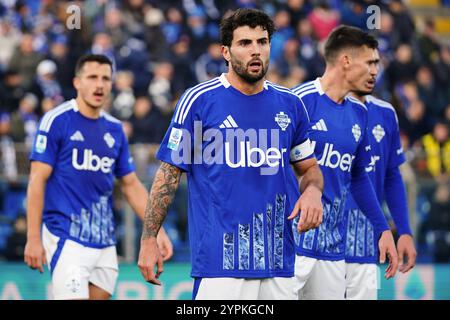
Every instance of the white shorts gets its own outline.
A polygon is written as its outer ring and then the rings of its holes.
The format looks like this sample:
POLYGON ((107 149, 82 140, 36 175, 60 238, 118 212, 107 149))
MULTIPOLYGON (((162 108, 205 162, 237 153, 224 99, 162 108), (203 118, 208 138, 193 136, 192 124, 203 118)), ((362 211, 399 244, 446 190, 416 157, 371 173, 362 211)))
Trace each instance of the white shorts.
POLYGON ((351 300, 377 300, 378 296, 377 291, 379 287, 378 285, 379 279, 379 273, 378 266, 374 264, 346 263, 346 299, 351 300))
POLYGON ((294 278, 274 277, 276 278, 256 279, 230 278, 202 278, 199 285, 195 300, 297 300, 297 294, 295 290, 295 285, 294 278))
POLYGON ((60 238, 52 234, 44 225, 42 233, 43 243, 49 269, 52 274, 52 284, 53 298, 57 300, 74 299, 89 299, 89 283, 98 287, 111 294, 113 294, 118 274, 118 266, 116 248, 113 246, 101 249, 86 247, 74 241, 70 240, 60 241, 60 238))
POLYGON ((295 270, 296 288, 299 300, 341 300, 345 299, 345 260, 334 261, 320 260, 308 257, 296 255, 295 270))

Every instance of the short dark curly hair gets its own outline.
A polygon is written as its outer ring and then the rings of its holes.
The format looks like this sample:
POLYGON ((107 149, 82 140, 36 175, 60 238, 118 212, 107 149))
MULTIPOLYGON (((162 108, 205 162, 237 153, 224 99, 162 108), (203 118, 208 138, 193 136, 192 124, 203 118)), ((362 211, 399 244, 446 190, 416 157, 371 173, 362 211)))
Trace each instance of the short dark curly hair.
POLYGON ((264 12, 256 9, 240 8, 228 15, 224 16, 221 22, 220 26, 220 30, 221 44, 225 46, 231 46, 233 38, 233 33, 236 28, 243 26, 248 26, 251 28, 255 28, 259 26, 268 31, 269 38, 269 42, 275 30, 274 24, 271 18, 264 12))

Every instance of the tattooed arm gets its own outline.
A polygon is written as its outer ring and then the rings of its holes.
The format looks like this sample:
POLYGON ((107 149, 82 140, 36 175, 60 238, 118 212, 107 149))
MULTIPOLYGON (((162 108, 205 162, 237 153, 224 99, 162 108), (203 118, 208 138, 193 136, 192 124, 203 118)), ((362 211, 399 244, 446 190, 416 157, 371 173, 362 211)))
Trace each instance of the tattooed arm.
POLYGON ((145 210, 145 214, 142 234, 138 265, 145 280, 153 284, 160 285, 159 276, 163 271, 163 266, 160 252, 157 244, 156 237, 161 226, 164 220, 179 184, 180 178, 182 173, 180 169, 172 165, 163 162, 157 172, 150 192, 145 210), (157 266, 157 272, 155 276, 154 270, 156 264, 157 266))
MULTIPOLYGON (((148 191, 141 182, 137 176, 135 172, 131 172, 120 179, 122 191, 131 207, 141 220, 144 221, 145 210, 148 197, 148 191)), ((165 261, 171 258, 173 254, 173 245, 163 227, 161 227, 158 232, 157 239, 158 246, 162 254, 164 262, 165 261)))

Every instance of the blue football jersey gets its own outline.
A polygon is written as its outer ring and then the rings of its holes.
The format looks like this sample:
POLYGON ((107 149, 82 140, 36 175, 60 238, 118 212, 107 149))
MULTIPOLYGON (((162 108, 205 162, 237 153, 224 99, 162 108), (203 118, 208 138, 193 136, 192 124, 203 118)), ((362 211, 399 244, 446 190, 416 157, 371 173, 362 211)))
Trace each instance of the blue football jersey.
POLYGON ((341 104, 336 103, 327 96, 322 89, 319 78, 315 80, 298 86, 292 89, 302 100, 310 117, 309 135, 314 147, 314 152, 317 158, 324 177, 324 190, 322 198, 323 206, 323 221, 319 227, 300 234, 294 229, 297 254, 323 260, 343 260, 345 252, 345 210, 346 197, 349 192, 352 170, 357 166, 362 169, 367 166, 370 160, 370 151, 368 147, 366 128, 367 122, 367 110, 363 104, 347 96, 341 104))
POLYGON ((232 87, 223 73, 221 76, 200 84, 186 91, 179 101, 170 126, 158 150, 157 158, 164 162, 174 165, 187 173, 188 187, 188 210, 192 271, 192 277, 237 277, 244 278, 291 277, 294 273, 295 252, 291 221, 286 219, 292 211, 298 196, 293 190, 300 188, 290 163, 314 157, 307 131, 309 123, 307 113, 300 101, 290 90, 265 81, 263 91, 253 95, 246 95, 232 87))
MULTIPOLYGON (((387 168, 397 167, 406 161, 401 144, 400 139, 398 122, 395 110, 392 105, 384 101, 368 95, 365 104, 368 110, 368 135, 372 153, 370 165, 366 168, 380 204, 384 201, 384 183, 387 168)), ((348 220, 347 224, 346 245, 346 261, 357 263, 377 263, 379 254, 378 251, 378 242, 375 238, 373 227, 371 223, 361 211, 358 207, 350 193, 347 206, 348 212, 346 216, 348 220)))
POLYGON ((120 178, 135 170, 129 152, 127 139, 124 133, 121 122, 103 111, 98 119, 91 119, 84 116, 79 112, 76 101, 73 99, 62 104, 45 114, 41 120, 30 157, 31 161, 39 161, 52 166, 53 170, 46 184, 43 221, 50 232, 64 239, 70 239, 89 247, 101 248, 116 244, 112 207, 112 195, 114 183, 114 176, 120 178))

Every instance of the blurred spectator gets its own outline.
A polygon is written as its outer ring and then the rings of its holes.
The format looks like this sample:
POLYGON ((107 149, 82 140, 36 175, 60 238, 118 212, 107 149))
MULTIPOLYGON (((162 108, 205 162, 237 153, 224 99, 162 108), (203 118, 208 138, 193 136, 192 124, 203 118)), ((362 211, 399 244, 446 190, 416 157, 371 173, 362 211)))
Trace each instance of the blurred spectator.
POLYGON ((208 45, 208 50, 203 54, 199 57, 195 63, 195 71, 197 82, 203 82, 211 79, 220 75, 228 70, 222 55, 221 48, 221 44, 217 42, 213 42, 208 45))
POLYGON ((126 40, 130 35, 123 22, 123 16, 121 11, 117 7, 113 7, 106 11, 105 20, 104 30, 111 38, 113 46, 117 51, 120 47, 124 44, 126 40))
POLYGON ((450 102, 444 110, 444 118, 443 116, 445 123, 446 121, 447 126, 450 127, 450 102))
POLYGON ((202 0, 198 1, 192 0, 182 0, 183 6, 188 14, 192 14, 194 12, 199 8, 197 7, 202 7, 204 10, 205 14, 209 19, 214 20, 220 20, 220 12, 217 5, 215 0, 202 0))
POLYGON ((293 38, 287 40, 283 48, 283 53, 274 63, 275 67, 283 78, 287 77, 290 72, 291 68, 301 67, 300 53, 299 48, 299 43, 297 39, 293 38))
POLYGON ((400 36, 398 32, 394 27, 393 19, 390 13, 386 12, 382 12, 380 20, 380 29, 374 32, 377 39, 379 43, 378 49, 383 59, 387 59, 392 60, 394 57, 394 49, 397 48, 400 43, 400 36))
POLYGON ((20 44, 15 50, 10 62, 10 68, 18 71, 22 78, 22 85, 27 89, 31 86, 36 70, 37 66, 42 59, 43 61, 43 56, 35 51, 33 47, 33 41, 34 39, 32 34, 26 33, 22 35, 20 44))
POLYGON ((5 251, 5 258, 9 261, 23 262, 24 258, 24 251, 27 237, 26 235, 27 225, 26 218, 25 214, 20 214, 14 222, 13 232, 10 235, 7 240, 7 243, 5 251))
POLYGON ((190 51, 190 46, 189 37, 183 36, 173 45, 171 49, 169 58, 176 72, 173 74, 172 81, 174 96, 178 97, 188 88, 193 86, 197 83, 194 72, 191 66, 193 59, 192 55, 190 51))
POLYGON ((141 96, 136 99, 136 103, 133 110, 133 114, 130 119, 126 122, 129 133, 129 140, 133 147, 133 157, 135 162, 137 174, 140 176, 154 176, 150 171, 153 167, 150 160, 151 153, 153 148, 149 145, 152 144, 159 145, 169 124, 170 118, 165 119, 158 108, 154 108, 150 99, 146 96, 141 96))
POLYGON ((83 15, 92 23, 92 27, 93 33, 104 31, 104 27, 106 23, 106 13, 110 10, 112 5, 108 6, 108 0, 86 0, 83 7, 83 15))
POLYGON ((173 111, 171 102, 172 102, 171 80, 173 75, 173 65, 167 62, 162 62, 156 64, 154 68, 154 77, 150 83, 148 88, 148 92, 150 96, 156 107, 160 109, 164 113, 170 113, 173 111))
POLYGON ((5 112, 9 113, 13 112, 18 109, 20 99, 24 96, 25 90, 22 85, 22 77, 16 70, 10 69, 5 72, 3 77, 3 81, 0 82, 0 112, 5 112))
POLYGON ((145 17, 144 9, 149 9, 146 5, 144 0, 122 0, 123 6, 123 21, 126 28, 131 35, 136 37, 143 38, 144 32, 144 15, 145 17))
POLYGON ((121 47, 116 56, 117 70, 126 70, 132 72, 134 79, 133 88, 136 93, 146 92, 151 77, 150 68, 150 58, 144 41, 136 38, 129 38, 123 46, 121 47))
POLYGON ((423 103, 419 98, 416 84, 412 81, 397 86, 395 92, 395 98, 398 100, 393 105, 397 107, 397 111, 400 130, 407 135, 411 146, 424 135, 429 129, 428 121, 427 120, 425 107, 423 103))
POLYGON ((219 40, 219 26, 215 23, 209 23, 206 14, 203 7, 198 6, 188 14, 187 20, 187 24, 189 29, 190 45, 192 54, 194 59, 196 59, 205 52, 210 42, 219 40))
POLYGON ((440 46, 438 42, 438 37, 435 30, 434 21, 430 19, 426 19, 423 32, 419 35, 418 40, 418 46, 420 50, 422 60, 426 63, 436 63, 439 57, 440 46))
POLYGON ((399 31, 400 42, 405 43, 411 43, 412 39, 414 35, 415 27, 414 22, 412 18, 404 4, 402 0, 392 0, 388 2, 388 7, 389 11, 393 17, 394 24, 395 30, 399 31))
POLYGON ((14 11, 15 11, 13 16, 14 22, 17 28, 23 32, 29 32, 33 30, 34 24, 34 18, 29 6, 27 4, 25 0, 17 0, 16 2, 15 0, 14 11))
POLYGON ((93 54, 100 54, 105 55, 112 61, 113 65, 113 69, 115 72, 116 68, 116 65, 114 52, 115 52, 113 47, 111 38, 107 33, 103 32, 95 34, 90 51, 93 54))
POLYGON ((180 38, 183 34, 187 33, 184 24, 183 14, 181 12, 179 8, 175 7, 170 7, 166 12, 166 20, 161 27, 168 45, 170 46, 176 43, 180 38))
MULTIPOLYGON (((36 70, 36 76, 30 89, 38 98, 41 103, 45 98, 49 99, 53 101, 54 105, 58 105, 64 101, 61 87, 56 78, 57 67, 54 61, 48 60, 42 60, 39 64, 36 70)), ((42 107, 37 111, 42 115, 42 107)))
POLYGON ((442 46, 440 52, 439 60, 435 66, 436 79, 439 85, 439 90, 444 96, 444 100, 447 104, 450 103, 450 46, 442 46))
POLYGON ((422 139, 423 148, 426 158, 426 165, 428 173, 435 178, 450 177, 450 144, 449 129, 446 123, 441 120, 436 123, 433 129, 432 133, 426 134, 422 139))
POLYGON ((336 11, 330 8, 326 1, 320 1, 318 5, 312 10, 308 17, 315 35, 318 40, 321 41, 325 40, 331 31, 336 27, 337 27, 340 21, 339 13, 336 11))
POLYGON ((25 143, 27 150, 30 150, 34 140, 37 129, 38 123, 38 118, 35 112, 37 106, 39 101, 36 96, 28 92, 20 101, 19 110, 15 112, 11 115, 11 128, 10 135, 14 143, 25 143))
POLYGON ((128 71, 120 71, 115 75, 114 90, 114 96, 111 109, 111 114, 121 120, 128 120, 131 116, 133 112, 133 107, 136 101, 135 96, 133 90, 134 77, 132 72, 128 71))
POLYGON ((323 57, 318 50, 318 44, 316 40, 313 35, 312 25, 309 20, 303 19, 298 22, 297 29, 298 38, 300 46, 299 51, 302 64, 306 67, 307 75, 306 80, 310 80, 314 79, 323 74, 325 67, 325 63, 323 57))
POLYGON ((437 85, 436 85, 434 77, 430 68, 424 65, 419 68, 417 74, 417 81, 418 87, 419 97, 424 103, 426 107, 427 114, 430 119, 436 119, 441 116, 443 110, 445 106, 445 102, 443 101, 443 97, 437 85))
POLYGON ((291 22, 289 12, 286 10, 279 10, 275 15, 273 19, 276 32, 273 35, 271 41, 271 47, 270 58, 271 62, 278 61, 282 56, 284 47, 287 41, 294 36, 295 33, 293 28, 291 26, 291 22))
POLYGON ((164 16, 162 11, 158 8, 148 7, 145 17, 145 39, 147 46, 148 51, 150 55, 150 59, 152 62, 161 61, 166 59, 168 55, 168 45, 163 30, 161 26, 164 21, 164 16))
POLYGON ((389 65, 386 70, 386 79, 389 83, 389 87, 392 91, 396 84, 406 82, 414 79, 418 69, 418 65, 413 59, 412 50, 410 45, 406 44, 402 44, 396 49, 395 58, 389 65))
POLYGON ((51 43, 50 48, 49 59, 55 62, 56 66, 56 81, 61 85, 62 93, 64 100, 67 100, 76 97, 76 91, 73 86, 72 82, 74 77, 74 72, 76 61, 75 59, 71 59, 67 45, 67 38, 64 36, 59 36, 51 43))
POLYGON ((450 258, 450 189, 448 183, 440 183, 436 189, 433 200, 431 203, 427 224, 429 230, 431 230, 428 237, 434 248, 434 262, 449 262, 450 258))
POLYGON ((10 182, 15 182, 17 178, 18 174, 17 168, 16 153, 13 142, 9 135, 11 128, 10 115, 7 113, 0 113, 0 174, 10 182))
POLYGON ((299 21, 307 18, 308 14, 312 11, 312 7, 308 0, 287 0, 286 7, 287 5, 286 10, 288 11, 291 18, 291 27, 295 29, 299 21))
POLYGON ((8 65, 16 47, 20 42, 20 34, 17 29, 16 30, 9 20, 4 17, 0 19, 0 49, 1 47, 0 54, 0 72, 6 69, 8 65))
POLYGON ((341 23, 344 24, 357 27, 366 31, 367 31, 367 20, 369 15, 366 11, 366 6, 364 1, 358 0, 346 0, 342 6, 340 11, 341 17, 341 23))
POLYGON ((141 143, 145 144, 152 143, 160 144, 168 125, 160 111, 157 108, 153 108, 152 103, 148 96, 142 96, 137 98, 133 109, 133 113, 129 120, 132 130, 130 137, 130 144, 141 143))

